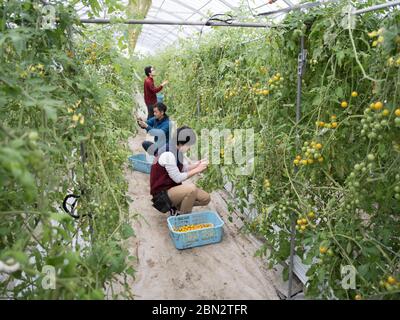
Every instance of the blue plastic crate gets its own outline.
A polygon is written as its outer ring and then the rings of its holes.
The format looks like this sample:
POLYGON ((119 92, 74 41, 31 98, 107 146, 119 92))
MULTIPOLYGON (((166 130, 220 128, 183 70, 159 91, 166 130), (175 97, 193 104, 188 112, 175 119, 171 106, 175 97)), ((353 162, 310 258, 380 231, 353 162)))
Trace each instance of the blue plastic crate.
POLYGON ((164 95, 160 93, 158 93, 156 94, 157 98, 157 102, 159 103, 163 103, 164 99, 164 95))
POLYGON ((150 174, 151 167, 154 157, 150 156, 145 155, 147 154, 142 153, 140 154, 133 155, 128 158, 128 159, 133 169, 147 174, 150 174))
POLYGON ((177 249, 185 249, 220 242, 223 236, 223 227, 224 223, 217 213, 209 211, 204 211, 176 216, 172 216, 167 219, 169 232, 174 244, 177 249), (176 232, 174 229, 182 226, 194 224, 194 225, 205 223, 212 223, 213 227, 183 232, 176 232))

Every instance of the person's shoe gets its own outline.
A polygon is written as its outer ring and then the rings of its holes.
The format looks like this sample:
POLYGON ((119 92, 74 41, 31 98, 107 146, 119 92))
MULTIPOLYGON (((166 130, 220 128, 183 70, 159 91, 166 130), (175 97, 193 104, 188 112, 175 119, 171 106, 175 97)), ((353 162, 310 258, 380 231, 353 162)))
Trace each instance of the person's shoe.
POLYGON ((177 215, 177 209, 174 207, 169 210, 169 214, 170 216, 174 216, 177 215))
POLYGON ((174 207, 175 208, 172 208, 169 210, 170 216, 178 216, 182 214, 182 212, 178 211, 178 209, 174 207))

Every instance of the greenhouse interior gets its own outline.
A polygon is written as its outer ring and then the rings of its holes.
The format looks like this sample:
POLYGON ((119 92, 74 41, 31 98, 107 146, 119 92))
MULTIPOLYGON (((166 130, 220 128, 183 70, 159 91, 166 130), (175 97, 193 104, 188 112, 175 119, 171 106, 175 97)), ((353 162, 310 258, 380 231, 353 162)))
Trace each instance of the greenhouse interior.
POLYGON ((362 0, 304 0, 9 0, 0 2, 0 217, 0 300, 400 300, 400 1, 362 0))

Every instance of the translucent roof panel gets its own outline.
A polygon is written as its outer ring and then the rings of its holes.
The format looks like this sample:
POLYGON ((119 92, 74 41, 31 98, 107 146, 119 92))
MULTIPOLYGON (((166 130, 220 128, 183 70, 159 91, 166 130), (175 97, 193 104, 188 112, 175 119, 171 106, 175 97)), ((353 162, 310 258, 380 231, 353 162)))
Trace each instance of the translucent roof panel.
MULTIPOLYGON (((261 13, 283 9, 287 9, 298 4, 301 0, 193 0, 189 1, 185 0, 152 0, 150 8, 146 16, 145 20, 178 22, 195 22, 206 23, 213 15, 220 14, 231 14, 235 22, 249 21, 249 17, 252 21, 259 22, 267 22, 267 17, 256 16, 261 13)), ((176 44, 178 39, 190 37, 202 30, 203 34, 212 30, 210 27, 195 26, 166 25, 144 24, 136 45, 135 51, 147 55, 152 55, 168 46, 172 44, 176 44)), ((102 6, 101 11, 95 16, 101 18, 109 18, 116 17, 127 18, 125 12, 118 10, 109 15, 106 6, 102 6)), ((91 11, 87 5, 76 4, 77 11, 81 18, 88 18, 88 13, 91 11)), ((268 19, 281 19, 285 13, 277 13, 279 14, 268 15, 268 19)), ((123 5, 127 5, 130 0, 116 0, 123 5)), ((318 2, 329 2, 329 0, 321 0, 318 2)), ((311 3, 316 1, 309 0, 311 3)))
MULTIPOLYGON (((253 16, 260 22, 266 21, 264 17, 255 17, 259 13, 287 8, 299 3, 299 0, 198 0, 189 1, 181 0, 153 0, 145 20, 173 21, 188 22, 205 22, 212 16, 216 14, 225 14, 229 13, 239 21, 253 16)), ((182 26, 160 25, 143 25, 142 31, 136 45, 136 51, 145 54, 153 54, 176 42, 178 38, 186 38, 202 30, 202 26, 182 26)), ((211 29, 204 26, 203 33, 207 32, 211 29)))

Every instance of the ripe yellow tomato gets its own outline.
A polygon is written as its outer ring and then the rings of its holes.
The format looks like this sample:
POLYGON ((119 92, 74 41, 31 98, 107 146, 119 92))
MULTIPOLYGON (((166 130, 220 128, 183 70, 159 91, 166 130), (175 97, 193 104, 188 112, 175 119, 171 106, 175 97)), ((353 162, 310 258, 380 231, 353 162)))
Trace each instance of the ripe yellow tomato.
POLYGON ((395 110, 395 115, 398 117, 400 117, 400 108, 399 108, 395 110))
POLYGON ((317 143, 315 147, 316 147, 316 149, 320 150, 322 148, 322 144, 321 143, 317 143))
POLYGON ((337 128, 338 124, 337 122, 334 122, 331 124, 332 128, 337 128))
POLYGON ((387 282, 391 285, 392 285, 396 284, 397 281, 396 280, 393 276, 389 276, 387 280, 387 282))
POLYGON ((343 108, 347 108, 348 107, 348 103, 346 101, 342 101, 344 102, 341 102, 341 107, 343 108))
POLYGON ((320 254, 325 254, 328 250, 328 248, 323 246, 319 248, 319 250, 320 254))
POLYGON ((376 110, 380 110, 384 107, 383 106, 382 102, 379 101, 374 104, 374 109, 376 110))
POLYGON ((358 95, 359 94, 355 91, 354 90, 351 94, 352 97, 357 97, 358 95))
POLYGON ((362 300, 362 296, 359 294, 357 294, 354 299, 357 300, 362 300))

